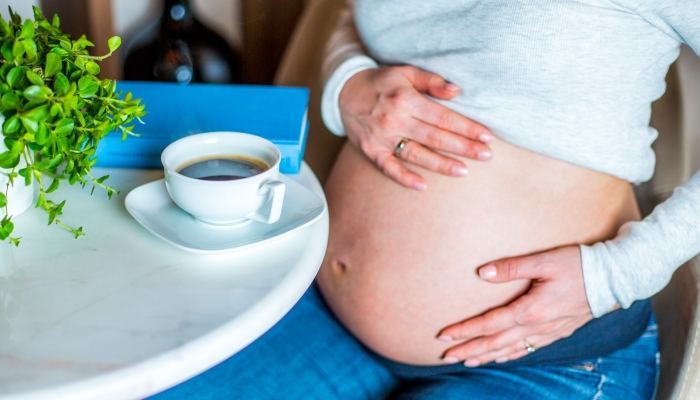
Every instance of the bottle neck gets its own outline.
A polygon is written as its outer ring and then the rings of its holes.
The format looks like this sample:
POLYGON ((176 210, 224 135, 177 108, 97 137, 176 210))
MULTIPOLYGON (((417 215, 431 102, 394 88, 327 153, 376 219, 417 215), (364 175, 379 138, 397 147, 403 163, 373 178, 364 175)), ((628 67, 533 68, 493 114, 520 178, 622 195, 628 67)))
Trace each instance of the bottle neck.
POLYGON ((178 35, 184 35, 190 30, 194 24, 194 17, 191 4, 189 0, 165 0, 161 18, 161 28, 171 33, 178 35))

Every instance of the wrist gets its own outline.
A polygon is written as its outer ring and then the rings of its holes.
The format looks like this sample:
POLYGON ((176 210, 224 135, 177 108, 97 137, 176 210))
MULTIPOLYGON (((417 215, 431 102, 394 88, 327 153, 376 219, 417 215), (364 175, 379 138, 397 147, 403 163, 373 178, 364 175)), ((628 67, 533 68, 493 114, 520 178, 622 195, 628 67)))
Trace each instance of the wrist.
POLYGON ((341 94, 347 82, 353 77, 359 73, 366 70, 378 67, 377 63, 372 59, 366 56, 357 55, 350 58, 343 62, 333 73, 324 87, 321 103, 321 112, 324 123, 329 130, 336 135, 341 136, 345 136, 345 131, 341 116, 339 103, 341 94))

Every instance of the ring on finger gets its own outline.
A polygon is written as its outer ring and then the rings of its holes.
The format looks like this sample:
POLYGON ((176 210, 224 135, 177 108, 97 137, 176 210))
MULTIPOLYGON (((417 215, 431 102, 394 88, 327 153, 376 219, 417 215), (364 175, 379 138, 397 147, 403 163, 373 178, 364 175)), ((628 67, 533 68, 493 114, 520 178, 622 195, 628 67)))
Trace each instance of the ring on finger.
POLYGON ((526 340, 524 338, 523 341, 525 345, 525 348, 529 354, 534 353, 536 350, 537 349, 526 340))
POLYGON ((394 150, 394 153, 397 158, 399 158, 401 152, 405 146, 406 144, 410 139, 408 139, 404 137, 405 138, 402 138, 396 146, 394 150))

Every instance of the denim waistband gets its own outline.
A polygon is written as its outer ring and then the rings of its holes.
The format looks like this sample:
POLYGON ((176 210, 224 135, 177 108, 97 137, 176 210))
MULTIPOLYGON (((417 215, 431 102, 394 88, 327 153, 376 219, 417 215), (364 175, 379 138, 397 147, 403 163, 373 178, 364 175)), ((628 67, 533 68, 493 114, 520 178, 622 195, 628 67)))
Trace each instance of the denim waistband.
MULTIPOLYGON (((588 359, 601 357, 627 347, 636 341, 645 331, 652 315, 651 299, 634 302, 630 308, 617 310, 602 317, 590 321, 576 331, 569 337, 561 339, 522 358, 501 364, 493 363, 486 364, 482 367, 499 368, 506 368, 523 365, 567 365, 588 359)), ((460 373, 471 369, 460 363, 447 365, 429 366, 419 366, 401 363, 386 358, 370 350, 371 354, 391 372, 397 377, 407 379, 425 377, 440 374, 460 373)))

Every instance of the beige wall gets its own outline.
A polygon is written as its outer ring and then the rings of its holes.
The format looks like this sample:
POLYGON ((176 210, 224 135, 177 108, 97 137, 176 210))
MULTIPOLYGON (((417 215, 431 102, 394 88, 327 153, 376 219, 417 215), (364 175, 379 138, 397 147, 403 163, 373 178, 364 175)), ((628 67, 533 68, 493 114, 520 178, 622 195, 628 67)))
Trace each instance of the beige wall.
POLYGON ((41 0, 0 0, 0 13, 6 20, 9 16, 8 11, 8 6, 12 7, 13 11, 18 12, 24 19, 29 18, 33 16, 32 6, 38 6, 41 0))

